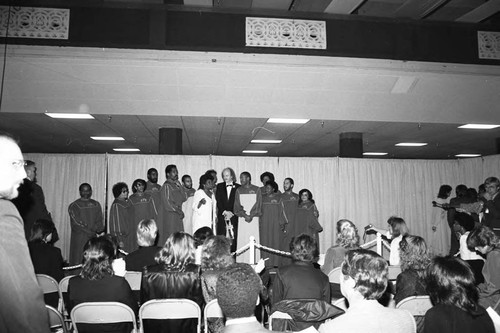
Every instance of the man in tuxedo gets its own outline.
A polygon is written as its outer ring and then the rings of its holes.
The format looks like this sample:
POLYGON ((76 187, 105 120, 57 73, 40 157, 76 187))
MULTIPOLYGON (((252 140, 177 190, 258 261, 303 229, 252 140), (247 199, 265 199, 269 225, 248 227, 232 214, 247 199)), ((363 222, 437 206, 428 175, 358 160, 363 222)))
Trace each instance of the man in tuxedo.
POLYGON ((228 167, 223 170, 222 173, 223 182, 217 184, 215 196, 216 196, 217 206, 217 221, 216 234, 226 236, 232 238, 232 243, 231 250, 234 251, 238 248, 236 243, 238 232, 238 217, 234 213, 234 206, 236 190, 240 185, 236 183, 236 176, 234 170, 228 167))
POLYGON ((490 177, 485 180, 485 186, 486 192, 484 195, 486 202, 484 205, 484 214, 483 221, 484 225, 489 227, 500 237, 500 197, 499 193, 500 189, 500 180, 495 177, 490 177))

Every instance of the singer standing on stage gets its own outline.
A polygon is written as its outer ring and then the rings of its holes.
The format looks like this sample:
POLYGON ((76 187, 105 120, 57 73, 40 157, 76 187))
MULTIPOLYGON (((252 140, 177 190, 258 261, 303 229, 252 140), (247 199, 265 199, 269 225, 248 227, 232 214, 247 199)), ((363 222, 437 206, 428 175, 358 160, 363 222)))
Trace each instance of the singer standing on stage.
POLYGON ((238 218, 234 213, 234 206, 236 190, 240 185, 236 183, 236 176, 234 170, 228 167, 223 170, 222 173, 223 182, 219 183, 216 188, 217 214, 217 226, 216 234, 226 236, 232 238, 232 243, 231 250, 234 251, 237 249, 238 225, 238 218))

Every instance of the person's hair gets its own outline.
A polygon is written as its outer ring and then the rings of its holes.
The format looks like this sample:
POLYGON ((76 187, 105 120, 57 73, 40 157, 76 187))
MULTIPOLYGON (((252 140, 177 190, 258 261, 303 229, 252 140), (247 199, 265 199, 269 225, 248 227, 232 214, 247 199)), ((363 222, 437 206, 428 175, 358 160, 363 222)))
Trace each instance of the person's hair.
POLYGON ((158 172, 156 168, 150 168, 151 169, 148 169, 147 173, 148 177, 153 171, 156 171, 158 174, 158 172))
POLYGON ((475 226, 475 222, 472 216, 466 213, 462 212, 456 212, 454 215, 454 221, 457 223, 467 231, 471 231, 473 230, 475 226))
POLYGON ((215 175, 213 174, 217 175, 217 171, 213 169, 210 169, 206 171, 205 174, 206 175, 215 175))
POLYGON ((52 221, 45 219, 38 219, 33 225, 31 229, 31 233, 30 237, 29 242, 42 241, 44 241, 45 237, 52 233, 54 233, 56 230, 54 223, 52 221))
POLYGON ((27 168, 33 166, 37 165, 36 164, 34 161, 30 160, 25 160, 25 162, 24 167, 27 168))
POLYGON ((175 232, 169 236, 164 246, 155 257, 155 260, 159 263, 165 264, 168 267, 174 269, 183 269, 187 265, 194 262, 195 256, 195 246, 193 237, 187 233, 181 232, 175 232))
POLYGON ((218 235, 216 236, 212 236, 207 238, 202 246, 201 259, 201 267, 202 271, 213 270, 219 270, 227 267, 234 263, 234 260, 231 254, 231 241, 227 238, 223 236, 218 235))
POLYGON ((346 219, 342 219, 337 222, 337 245, 347 249, 351 249, 358 248, 359 246, 360 239, 357 228, 354 223, 346 219))
POLYGON ((117 236, 110 234, 106 234, 103 236, 102 237, 106 239, 111 243, 113 248, 113 252, 111 258, 113 260, 119 257, 119 242, 117 236))
POLYGON ((465 197, 467 193, 467 186, 463 184, 457 185, 455 189, 457 197, 462 198, 460 197, 465 197))
POLYGON ((268 185, 272 187, 274 192, 276 192, 274 193, 278 192, 279 188, 277 183, 274 181, 269 181, 264 185, 266 186, 268 185))
POLYGON ((274 182, 275 180, 274 174, 273 174, 270 172, 267 171, 263 173, 260 175, 260 179, 262 183, 264 181, 264 177, 266 177, 266 175, 269 179, 269 182, 274 182))
POLYGON ((405 236, 409 234, 409 230, 404 219, 395 216, 391 216, 388 220, 387 222, 392 228, 392 234, 393 238, 395 238, 401 235, 405 236))
POLYGON ((451 256, 443 257, 438 256, 433 259, 427 271, 426 284, 426 289, 430 297, 432 303, 435 305, 441 304, 455 306, 469 313, 473 313, 477 309, 478 299, 478 291, 475 285, 474 274, 468 264, 460 258, 451 256))
POLYGON ((200 176, 199 183, 199 188, 197 189, 203 189, 203 186, 206 185, 207 181, 210 180, 214 180, 213 176, 210 174, 204 174, 200 176))
POLYGON ((487 185, 493 184, 497 186, 500 186, 500 180, 496 177, 489 177, 485 180, 484 184, 487 185))
POLYGON ((12 142, 19 146, 19 142, 20 142, 17 136, 15 136, 12 134, 8 132, 1 130, 0 131, 0 139, 7 140, 12 142))
POLYGON ((223 178, 223 175, 224 171, 228 170, 230 172, 231 178, 233 182, 236 182, 236 175, 234 170, 230 167, 227 167, 223 169, 221 173, 221 178, 223 178))
POLYGON ((170 164, 171 165, 167 165, 167 167, 165 169, 165 174, 167 174, 171 172, 174 168, 177 168, 176 165, 170 164))
POLYGON ((292 178, 288 177, 284 179, 286 180, 284 181, 289 180, 289 181, 293 186, 294 184, 294 180, 292 178))
POLYGON ((388 283, 388 263, 379 255, 373 251, 362 249, 356 249, 354 250, 350 250, 346 253, 344 261, 341 266, 342 274, 344 275, 344 279, 352 278, 355 282, 354 289, 360 293, 366 300, 375 300, 380 298, 386 290, 388 283))
POLYGON ((203 244, 207 238, 214 235, 213 230, 209 227, 205 226, 198 229, 194 232, 193 237, 195 241, 195 246, 197 247, 203 245, 203 244))
POLYGON ((484 182, 482 185, 481 183, 478 187, 478 191, 481 195, 482 194, 486 192, 486 188, 484 182))
POLYGON ((310 190, 306 189, 302 189, 301 191, 300 189, 298 196, 299 194, 299 199, 298 203, 299 205, 303 202, 301 197, 303 193, 307 193, 309 198, 309 200, 311 203, 315 203, 313 196, 310 190))
POLYGON ((441 185, 439 189, 439 191, 437 197, 443 199, 449 198, 448 197, 449 195, 452 190, 452 187, 449 185, 441 185))
POLYGON ((136 233, 137 235, 137 242, 138 246, 145 247, 149 247, 154 245, 156 239, 157 233, 157 226, 155 220, 151 219, 144 219, 139 222, 136 233))
POLYGON ((245 263, 236 263, 224 270, 218 277, 216 285, 218 303, 224 315, 228 318, 241 318, 253 316, 258 298, 263 288, 261 280, 250 265, 245 263))
POLYGON ((191 176, 186 174, 182 176, 181 181, 184 183, 187 178, 191 178, 191 176))
POLYGON ((118 198, 122 192, 123 188, 128 188, 127 184, 123 182, 119 182, 114 185, 113 184, 112 190, 114 197, 114 198, 118 198))
POLYGON ((137 192, 137 189, 135 188, 137 184, 141 183, 143 186, 145 191, 147 186, 146 183, 146 181, 142 179, 137 179, 133 182, 132 187, 132 192, 135 193, 137 192))
POLYGON ((319 257, 318 245, 315 239, 309 235, 305 234, 301 234, 293 238, 290 242, 290 250, 293 261, 297 261, 312 262, 316 261, 319 257))
POLYGON ((430 257, 426 243, 424 239, 419 236, 408 235, 404 236, 400 243, 400 262, 401 270, 404 271, 411 269, 415 270, 417 274, 421 279, 425 279, 425 272, 428 267, 430 263, 430 257))
POLYGON ((470 199, 471 199, 472 203, 473 202, 477 201, 478 197, 478 193, 476 189, 474 188, 468 188, 466 192, 466 197, 470 199))
POLYGON ((82 191, 83 187, 87 186, 91 189, 89 190, 92 190, 92 188, 90 184, 86 183, 82 183, 79 187, 79 191, 82 191))
POLYGON ((475 251, 475 247, 480 247, 489 246, 493 248, 500 248, 500 241, 497 235, 493 231, 493 230, 486 226, 482 225, 478 225, 476 228, 471 231, 467 238, 467 246, 471 251, 475 251))
POLYGON ((241 173, 240 176, 240 177, 244 175, 248 177, 251 182, 251 174, 249 172, 245 171, 241 173))
POLYGON ((112 269, 113 251, 113 245, 109 239, 105 237, 93 237, 87 241, 84 247, 83 256, 83 263, 80 275, 82 278, 90 280, 98 280, 114 274, 112 269))

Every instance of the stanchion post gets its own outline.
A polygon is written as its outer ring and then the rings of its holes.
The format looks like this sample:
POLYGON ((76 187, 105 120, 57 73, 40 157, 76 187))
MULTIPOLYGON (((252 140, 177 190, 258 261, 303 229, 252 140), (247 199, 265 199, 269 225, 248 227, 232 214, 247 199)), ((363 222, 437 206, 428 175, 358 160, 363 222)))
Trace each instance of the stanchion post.
POLYGON ((255 238, 254 236, 250 236, 249 239, 250 241, 249 246, 250 244, 249 253, 249 260, 251 265, 255 264, 255 238))
POLYGON ((381 234, 377 232, 376 236, 376 240, 377 250, 376 252, 381 256, 382 256, 382 239, 381 234))

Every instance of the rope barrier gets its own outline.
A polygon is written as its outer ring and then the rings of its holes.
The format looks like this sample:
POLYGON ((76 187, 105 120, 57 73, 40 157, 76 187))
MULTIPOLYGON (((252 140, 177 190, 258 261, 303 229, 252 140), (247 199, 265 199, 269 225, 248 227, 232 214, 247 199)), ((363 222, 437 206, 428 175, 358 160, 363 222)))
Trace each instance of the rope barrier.
POLYGON ((271 248, 265 246, 257 243, 255 243, 255 247, 265 251, 268 252, 276 254, 283 256, 291 256, 291 253, 283 251, 278 250, 271 248))
POLYGON ((64 267, 63 266, 63 270, 72 270, 77 269, 82 267, 82 264, 77 265, 64 267))
POLYGON ((247 244, 234 252, 231 253, 231 255, 235 255, 237 256, 245 252, 250 248, 250 244, 249 243, 247 244))

